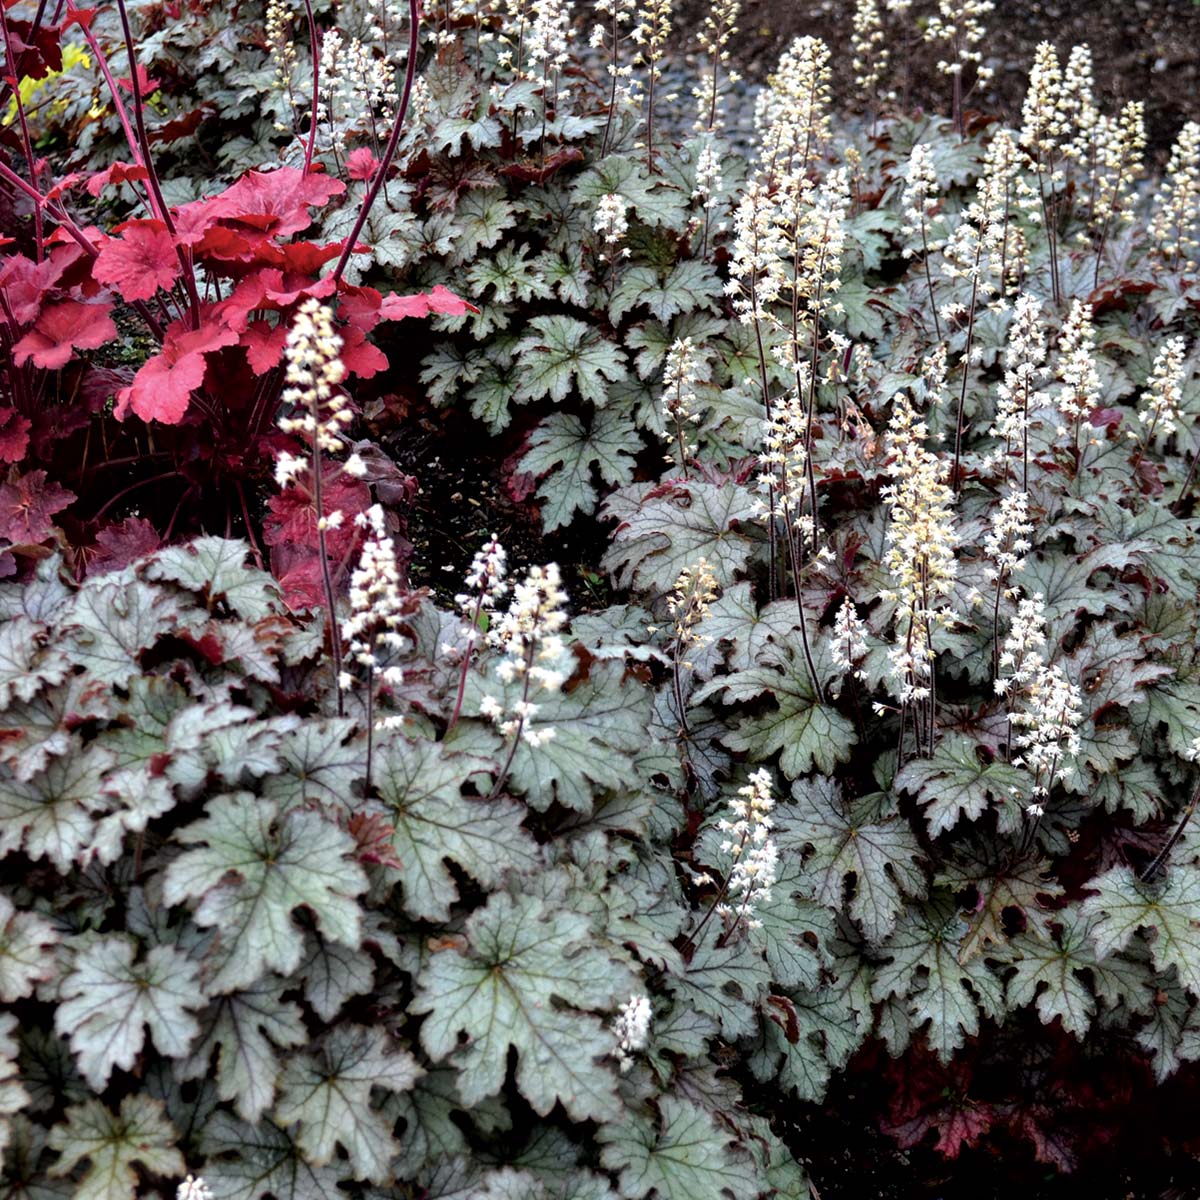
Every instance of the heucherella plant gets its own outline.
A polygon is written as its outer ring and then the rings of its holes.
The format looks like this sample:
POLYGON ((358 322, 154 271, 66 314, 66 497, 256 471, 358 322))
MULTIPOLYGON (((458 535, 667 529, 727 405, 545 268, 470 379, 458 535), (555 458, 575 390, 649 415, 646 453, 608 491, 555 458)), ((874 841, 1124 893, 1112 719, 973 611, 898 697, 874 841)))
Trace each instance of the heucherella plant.
POLYGON ((317 540, 317 558, 321 575, 339 715, 342 707, 343 676, 341 642, 337 629, 337 606, 330 563, 329 532, 343 527, 345 512, 326 503, 326 489, 343 473, 355 479, 366 471, 359 456, 353 455, 343 463, 331 466, 328 457, 345 450, 344 433, 351 418, 347 397, 341 386, 347 375, 340 356, 344 342, 335 331, 331 311, 314 297, 302 304, 285 342, 286 386, 281 398, 286 409, 277 420, 282 432, 300 437, 307 443, 308 459, 283 450, 276 459, 275 480, 281 491, 301 484, 309 490, 317 540))
POLYGON ((191 1171, 190 1200, 355 1196, 754 1200, 828 1193, 810 1131, 861 1117, 909 1150, 910 1191, 971 1149, 1035 1191, 1049 1173, 1163 1159, 1185 1188, 1200 1017, 1195 753, 1200 729, 1197 327, 1193 130, 1185 127, 1162 180, 1144 177, 1163 149, 1153 97, 1106 109, 1108 67, 1083 47, 1036 54, 1028 102, 989 112, 982 5, 842 4, 839 42, 797 38, 741 120, 725 119, 744 20, 733 2, 667 34, 663 7, 508 0, 316 5, 137 7, 14 6, 0 25, 10 84, 0 289, 0 1045, 0 1196, 168 1196, 191 1171), (962 96, 940 117, 910 52, 926 30, 962 96))
POLYGON ((1182 129, 1172 150, 1163 183, 1159 191, 1149 229, 1149 236, 1154 252, 1176 269, 1186 272, 1195 270, 1200 249, 1200 123, 1188 122, 1182 129))
POLYGON ((938 64, 938 70, 952 80, 952 116, 961 136, 964 131, 963 104, 972 89, 965 86, 964 76, 970 68, 974 69, 973 87, 990 79, 993 70, 983 64, 983 55, 979 47, 987 35, 982 19, 993 11, 996 6, 989 0, 938 0, 938 11, 929 17, 924 29, 924 40, 940 43, 946 56, 938 64))
POLYGON ((559 635, 568 620, 558 566, 553 563, 530 568, 523 581, 513 584, 511 605, 488 632, 488 643, 505 654, 495 673, 503 684, 519 683, 519 698, 507 704, 491 695, 484 696, 479 705, 480 715, 493 722, 510 744, 509 754, 493 786, 493 797, 498 795, 508 775, 518 744, 522 739, 535 750, 555 737, 554 726, 533 723, 540 707, 530 699, 533 694, 558 692, 567 678, 564 643, 559 635))
POLYGON ((697 102, 698 114, 694 126, 696 132, 712 135, 721 123, 721 101, 724 84, 732 86, 741 81, 741 74, 729 66, 731 56, 729 44, 738 30, 737 24, 741 11, 741 0, 715 0, 707 11, 698 36, 699 47, 706 60, 700 84, 693 89, 693 95, 697 102))
POLYGON ((957 535, 954 522, 953 491, 946 481, 946 463, 927 448, 928 426, 918 417, 906 393, 894 395, 886 445, 890 480, 880 493, 888 507, 887 550, 884 561, 892 582, 880 595, 894 606, 894 642, 888 653, 889 672, 901 712, 901 754, 905 753, 904 740, 905 721, 909 721, 917 752, 932 755, 937 741, 936 632, 961 620, 951 600, 957 578, 957 535))
POLYGON ((1154 441, 1156 434, 1163 438, 1169 437, 1178 429, 1186 429, 1185 417, 1181 407, 1185 377, 1186 340, 1182 337, 1175 337, 1168 340, 1156 354, 1147 383, 1143 403, 1138 412, 1138 419, 1144 427, 1139 449, 1139 456, 1154 441))

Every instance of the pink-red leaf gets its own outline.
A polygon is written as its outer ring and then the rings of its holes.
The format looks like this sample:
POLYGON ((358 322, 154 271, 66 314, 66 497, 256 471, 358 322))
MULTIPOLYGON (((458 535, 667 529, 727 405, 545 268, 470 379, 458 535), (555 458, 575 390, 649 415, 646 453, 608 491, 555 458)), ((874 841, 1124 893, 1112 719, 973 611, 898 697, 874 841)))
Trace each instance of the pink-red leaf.
POLYGON ((90 195, 97 198, 105 186, 116 185, 127 182, 146 180, 149 174, 144 166, 120 162, 116 162, 108 167, 89 176, 86 187, 90 195))
POLYGON ((238 341, 237 333, 211 320, 199 330, 184 332, 178 322, 168 328, 162 352, 147 360, 138 372, 131 385, 118 393, 114 416, 123 420, 130 410, 147 422, 153 420, 166 424, 178 424, 186 413, 192 391, 199 387, 204 380, 207 353, 238 341))
POLYGON ((179 263, 172 238, 161 221, 142 220, 125 223, 120 237, 111 237, 106 240, 94 265, 95 276, 99 281, 115 288, 125 301, 130 302, 151 299, 159 289, 169 289, 178 277, 179 263))
POLYGON ((35 470, 0 486, 0 536, 16 544, 35 544, 44 540, 53 528, 52 517, 76 499, 75 495, 54 483, 48 483, 45 470, 35 470))
POLYGON ((159 548, 161 541, 157 532, 148 520, 138 517, 130 517, 119 523, 109 525, 99 531, 96 537, 96 549, 87 570, 89 577, 120 569, 159 548))
POLYGON ((393 294, 384 298, 380 308, 380 315, 382 320, 399 320, 408 317, 419 317, 437 313, 457 316, 469 311, 479 312, 477 307, 462 299, 439 283, 428 293, 420 293, 404 296, 393 294))
POLYGON ((86 303, 68 300, 44 308, 32 329, 13 346, 14 359, 19 366, 31 359, 34 365, 44 370, 58 370, 66 364, 76 349, 96 349, 117 338, 118 332, 111 318, 111 305, 86 303))
POLYGON ((351 179, 365 182, 371 179, 379 165, 379 160, 374 156, 369 148, 362 147, 350 153, 347 160, 347 173, 351 179))

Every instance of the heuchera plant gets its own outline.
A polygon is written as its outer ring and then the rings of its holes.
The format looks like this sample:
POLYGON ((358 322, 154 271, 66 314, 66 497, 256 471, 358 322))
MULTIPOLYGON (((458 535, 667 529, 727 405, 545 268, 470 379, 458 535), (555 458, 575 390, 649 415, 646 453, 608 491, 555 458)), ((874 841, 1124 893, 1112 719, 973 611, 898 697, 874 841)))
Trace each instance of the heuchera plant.
POLYGON ((754 101, 752 140, 723 129, 735 2, 713 7, 691 112, 666 98, 671 5, 605 0, 583 42, 560 2, 465 3, 429 10, 176 7, 1 14, 11 111, 0 170, 13 212, 0 283, 4 364, 0 722, 0 1185, 10 1195, 132 1198, 197 1175, 183 1199, 499 1196, 681 1200, 809 1196, 800 1124, 847 1077, 896 1143, 953 1158, 977 1147, 1067 1170, 1129 1145, 1128 1120, 1200 1058, 1198 558, 1195 505, 1200 134, 1184 127, 1161 181, 1145 181, 1140 106, 1101 110, 1086 48, 1037 50, 1018 128, 968 110, 989 4, 973 3, 958 43, 950 3, 925 13, 924 36, 946 42, 952 121, 893 112, 867 59, 909 15, 856 6, 854 80, 833 79, 828 46, 797 38, 754 101), (613 606, 590 605, 572 564, 529 560, 486 530, 452 606, 437 599, 435 564, 408 560, 400 523, 416 486, 384 451, 442 409, 464 410, 495 443, 513 505, 551 536, 604 520, 613 606), (57 177, 38 154, 86 131, 57 177), (422 318, 420 341, 384 330, 406 316, 422 318), (186 50, 225 29, 189 77, 186 50), (23 79, 61 98, 34 112, 23 79))

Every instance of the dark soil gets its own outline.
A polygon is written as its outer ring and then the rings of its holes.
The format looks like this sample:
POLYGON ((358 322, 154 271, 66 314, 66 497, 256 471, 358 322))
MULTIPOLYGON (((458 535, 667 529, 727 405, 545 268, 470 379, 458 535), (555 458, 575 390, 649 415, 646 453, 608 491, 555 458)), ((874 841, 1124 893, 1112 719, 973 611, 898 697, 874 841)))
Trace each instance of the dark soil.
MULTIPOLYGON (((1054 42, 1064 60, 1072 45, 1086 42, 1093 51, 1098 98, 1109 111, 1132 99, 1144 100, 1151 153, 1157 162, 1163 162, 1182 123, 1200 117, 1200 4, 1185 0, 998 0, 994 11, 986 20, 985 62, 995 70, 994 80, 969 99, 969 105, 1012 121, 1018 120, 1034 49, 1043 40, 1054 42)), ((822 37, 831 47, 835 63, 848 58, 854 0, 747 0, 734 54, 749 80, 763 79, 792 38, 805 34, 822 37)), ((906 47, 901 22, 913 27, 918 16, 934 8, 932 0, 917 0, 906 17, 884 13, 896 35, 890 42, 892 64, 902 72, 907 61, 909 104, 929 110, 948 111, 948 82, 936 73, 937 49, 917 41, 915 33, 906 47)), ((680 29, 698 29, 708 5, 707 0, 685 0, 678 23, 680 29)), ((898 91, 906 85, 902 74, 895 82, 898 91)))

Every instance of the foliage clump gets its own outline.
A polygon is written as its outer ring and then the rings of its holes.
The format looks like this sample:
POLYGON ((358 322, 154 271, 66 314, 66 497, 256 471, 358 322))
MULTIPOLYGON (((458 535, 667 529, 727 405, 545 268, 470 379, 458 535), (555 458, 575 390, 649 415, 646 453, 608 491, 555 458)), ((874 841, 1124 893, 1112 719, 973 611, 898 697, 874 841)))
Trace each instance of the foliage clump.
POLYGON ((0 362, 11 402, 0 408, 0 611, 0 1042, 0 1191, 117 1200, 169 1184, 225 1200, 512 1195, 633 1199, 806 1197, 802 1144, 785 1113, 822 1102, 840 1075, 871 1069, 878 1121, 905 1147, 1027 1146, 1065 1172, 1120 1130, 1120 1113, 1090 1109, 1100 1077, 1133 1091, 1200 1059, 1200 847, 1195 838, 1200 560, 1195 503, 1200 142, 1186 125, 1160 184, 1144 179, 1140 107, 1100 111, 1086 48, 1038 47, 1019 129, 980 119, 964 107, 984 62, 985 2, 926 13, 925 36, 943 46, 952 120, 898 113, 877 51, 907 5, 857 5, 853 78, 839 79, 820 39, 797 38, 753 104, 754 145, 725 130, 736 2, 713 6, 695 115, 666 93, 671 4, 603 3, 587 49, 558 0, 413 6, 240 10, 217 38, 218 8, 129 14, 11 15, 3 34, 11 79, 46 80, 57 101, 34 112, 19 86, 0 177, 14 199, 13 247, 0 268, 0 362), (401 446, 451 411, 504 443, 512 503, 548 538, 607 521, 603 563, 619 602, 589 608, 567 562, 523 561, 488 533, 452 606, 440 603, 403 533, 420 482, 401 469, 401 446), (53 183, 34 155, 34 137, 73 158, 53 183))

